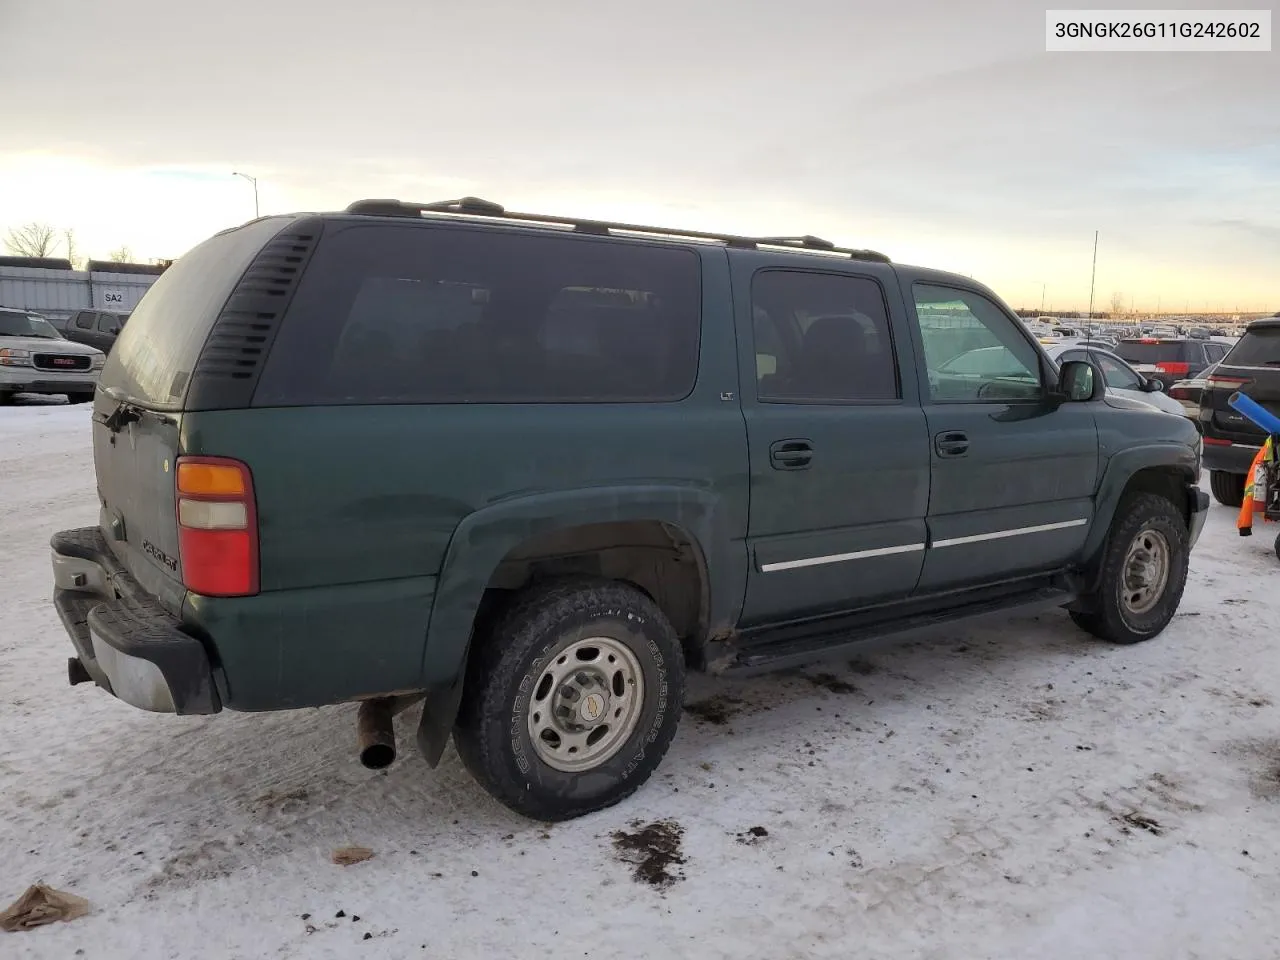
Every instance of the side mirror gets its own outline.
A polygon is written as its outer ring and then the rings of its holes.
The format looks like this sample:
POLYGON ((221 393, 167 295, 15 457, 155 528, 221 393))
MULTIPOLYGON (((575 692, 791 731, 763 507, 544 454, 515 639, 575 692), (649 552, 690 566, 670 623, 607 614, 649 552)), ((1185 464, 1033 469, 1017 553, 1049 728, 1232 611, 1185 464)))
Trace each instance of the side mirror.
POLYGON ((1146 379, 1143 384, 1143 391, 1152 393, 1164 391, 1164 385, 1162 381, 1155 379, 1146 379))
POLYGON ((1058 394, 1065 402, 1080 402, 1092 400, 1104 390, 1092 364, 1082 360, 1065 361, 1059 370, 1058 394))

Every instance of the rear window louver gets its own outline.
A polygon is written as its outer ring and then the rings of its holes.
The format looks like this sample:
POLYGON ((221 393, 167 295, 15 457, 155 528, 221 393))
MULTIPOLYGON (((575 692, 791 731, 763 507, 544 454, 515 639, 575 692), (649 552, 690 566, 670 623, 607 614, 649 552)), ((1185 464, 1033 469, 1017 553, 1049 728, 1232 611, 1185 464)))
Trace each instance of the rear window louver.
POLYGON ((265 245, 242 276, 214 323, 192 373, 187 409, 231 409, 249 406, 262 366, 282 318, 321 234, 322 222, 319 218, 308 218, 290 225, 265 245))

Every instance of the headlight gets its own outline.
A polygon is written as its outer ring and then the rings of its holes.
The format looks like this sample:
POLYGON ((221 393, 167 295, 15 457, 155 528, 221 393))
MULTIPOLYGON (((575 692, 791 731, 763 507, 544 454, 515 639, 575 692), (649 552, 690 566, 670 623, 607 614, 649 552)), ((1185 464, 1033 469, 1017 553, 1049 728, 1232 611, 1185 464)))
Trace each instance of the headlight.
POLYGON ((105 360, 105 354, 100 353, 92 357, 90 370, 99 370, 104 366, 105 360))
POLYGON ((32 366, 31 355, 31 351, 14 348, 2 348, 0 351, 0 365, 5 366, 17 366, 28 367, 32 366))

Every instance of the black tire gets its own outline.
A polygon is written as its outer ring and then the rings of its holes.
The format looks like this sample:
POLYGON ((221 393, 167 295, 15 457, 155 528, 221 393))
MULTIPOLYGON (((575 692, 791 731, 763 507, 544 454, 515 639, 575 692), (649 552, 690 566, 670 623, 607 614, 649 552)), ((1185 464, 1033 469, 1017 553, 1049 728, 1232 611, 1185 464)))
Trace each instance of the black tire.
POLYGON ((656 769, 674 736, 683 704, 684 664, 681 643, 664 614, 641 590, 623 582, 575 577, 534 586, 513 602, 486 636, 477 636, 469 661, 462 702, 454 730, 455 745, 465 766, 491 795, 518 813, 541 821, 563 821, 611 806, 633 793, 656 769), (634 727, 614 753, 589 770, 568 772, 557 769, 540 757, 529 728, 534 699, 550 675, 561 652, 584 639, 601 636, 624 646, 637 661, 644 686, 634 727))
POLYGON ((0 406, 12 404, 14 399, 14 393, 6 391, 0 392, 0 406))
POLYGON ((1278 534, 1275 540, 1274 544, 1274 548, 1277 555, 1278 559, 1280 559, 1280 534, 1278 534))
POLYGON ((1164 630, 1176 612, 1184 590, 1189 560, 1189 535, 1185 519, 1175 504, 1162 496, 1154 494, 1137 494, 1125 499, 1118 508, 1104 550, 1098 589, 1085 600, 1089 611, 1072 611, 1071 616, 1077 625, 1100 639, 1119 644, 1132 644, 1151 639, 1164 630), (1136 613, 1126 600, 1126 563, 1130 549, 1138 538, 1149 533, 1162 537, 1168 551, 1167 577, 1153 605, 1136 613))
POLYGON ((1246 483, 1246 475, 1214 470, 1210 472, 1210 485, 1213 496, 1220 503, 1231 508, 1238 508, 1242 505, 1246 483))
POLYGON ((69 404, 80 404, 93 402, 95 394, 92 390, 87 392, 76 392, 67 394, 69 404))

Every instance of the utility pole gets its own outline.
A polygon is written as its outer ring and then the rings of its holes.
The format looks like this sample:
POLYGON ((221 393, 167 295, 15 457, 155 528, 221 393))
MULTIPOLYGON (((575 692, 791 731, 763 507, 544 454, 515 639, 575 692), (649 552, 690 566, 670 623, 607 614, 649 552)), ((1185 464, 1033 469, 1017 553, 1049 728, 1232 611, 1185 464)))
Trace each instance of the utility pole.
POLYGON ((1043 316, 1045 305, 1045 295, 1047 288, 1047 283, 1042 282, 1042 296, 1040 312, 1043 316))
POLYGON ((260 214, 259 209, 259 202, 257 178, 244 173, 237 172, 233 172, 233 176, 240 177, 250 182, 253 188, 254 195, 255 219, 259 218, 260 214))

